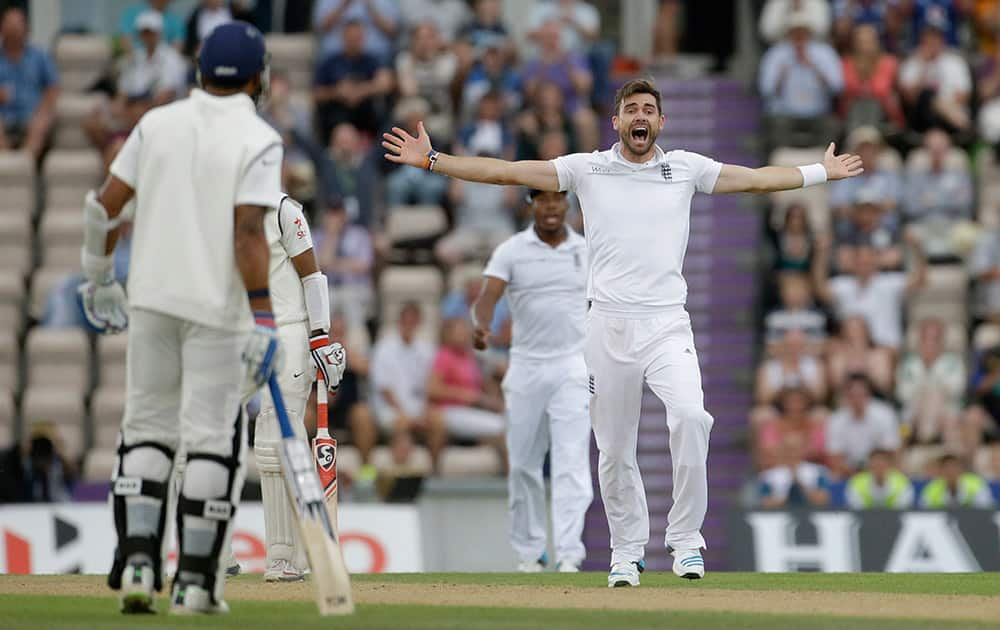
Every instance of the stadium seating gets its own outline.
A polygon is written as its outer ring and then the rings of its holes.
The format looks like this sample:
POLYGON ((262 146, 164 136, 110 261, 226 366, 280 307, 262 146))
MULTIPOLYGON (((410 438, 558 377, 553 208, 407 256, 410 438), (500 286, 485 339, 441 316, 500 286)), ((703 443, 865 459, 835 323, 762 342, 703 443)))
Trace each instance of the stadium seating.
POLYGON ((444 449, 440 457, 439 471, 440 477, 493 476, 503 474, 503 463, 497 449, 487 446, 467 447, 451 446, 444 449))
POLYGON ((11 390, 0 385, 0 449, 6 448, 12 445, 15 439, 15 431, 16 411, 11 390))
POLYGON ((33 264, 31 218, 29 214, 17 212, 4 213, 0 212, 0 269, 18 273, 22 275, 29 271, 33 264))
POLYGON ((46 206, 51 207, 81 207, 87 191, 96 187, 100 183, 102 166, 100 156, 94 150, 65 150, 57 149, 50 152, 44 162, 42 171, 46 190, 46 206))
POLYGON ((15 328, 0 328, 0 391, 13 391, 18 385, 18 374, 19 354, 18 341, 15 328))
POLYGON ((374 448, 369 459, 373 467, 381 474, 417 476, 430 476, 433 472, 433 465, 430 453, 426 448, 418 446, 414 447, 407 461, 401 465, 397 465, 393 460, 393 456, 390 447, 384 446, 374 448))
POLYGON ((441 274, 436 267, 426 266, 418 266, 410 267, 394 266, 386 269, 380 276, 379 291, 381 306, 380 320, 384 329, 395 325, 401 305, 407 301, 416 301, 422 305, 423 317, 420 335, 429 340, 437 340, 439 323, 438 306, 443 296, 444 284, 441 274))
POLYGON ((3 193, 0 197, 0 213, 18 213, 30 217, 34 215, 36 206, 35 201, 35 174, 34 165, 31 155, 22 151, 15 152, 0 152, 0 189, 3 193))
POLYGON ((311 90, 314 73, 316 45, 314 39, 307 34, 293 34, 271 33, 266 36, 266 44, 271 57, 272 68, 286 72, 291 86, 294 91, 311 90))
POLYGON ((53 148, 64 150, 80 150, 87 149, 91 146, 82 126, 83 119, 88 115, 105 99, 100 94, 84 94, 69 92, 62 92, 59 97, 56 107, 56 117, 53 133, 53 148))
POLYGON ((62 34, 56 41, 54 55, 56 64, 59 70, 61 85, 65 92, 82 92, 92 86, 111 61, 111 46, 107 37, 93 35, 62 34))
POLYGON ((78 271, 79 264, 73 271, 64 267, 44 267, 37 270, 32 274, 29 304, 29 315, 36 320, 41 321, 45 315, 46 303, 54 288, 63 281, 74 271, 78 271))
POLYGON ((57 329, 37 327, 29 331, 26 342, 27 376, 27 385, 31 388, 72 393, 82 400, 84 394, 90 390, 91 381, 90 358, 90 341, 85 332, 78 328, 65 328, 57 329))

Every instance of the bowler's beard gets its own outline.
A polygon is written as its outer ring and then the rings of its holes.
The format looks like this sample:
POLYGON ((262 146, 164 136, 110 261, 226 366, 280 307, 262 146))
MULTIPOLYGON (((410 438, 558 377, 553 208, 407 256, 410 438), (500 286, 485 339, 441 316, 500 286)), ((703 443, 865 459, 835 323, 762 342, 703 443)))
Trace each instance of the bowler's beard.
POLYGON ((631 138, 631 129, 619 129, 619 139, 623 146, 633 155, 637 157, 646 155, 655 150, 656 142, 660 133, 659 128, 654 135, 652 126, 649 127, 649 141, 645 149, 640 149, 631 138))

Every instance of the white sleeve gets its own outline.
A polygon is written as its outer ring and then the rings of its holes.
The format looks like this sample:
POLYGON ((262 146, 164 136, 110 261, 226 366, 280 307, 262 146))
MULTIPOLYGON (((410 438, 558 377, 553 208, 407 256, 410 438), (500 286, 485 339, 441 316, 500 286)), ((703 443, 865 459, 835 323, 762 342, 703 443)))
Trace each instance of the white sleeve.
POLYGON ((696 191, 711 194, 721 172, 722 163, 702 155, 695 153, 684 151, 682 155, 689 165, 691 169, 692 179, 694 183, 696 191))
POLYGON ((109 170, 111 174, 126 184, 134 190, 137 184, 139 165, 139 157, 142 141, 142 126, 141 121, 128 136, 111 165, 109 170))
POLYGON ((894 451, 900 448, 901 442, 899 424, 894 410, 886 404, 882 411, 883 433, 879 442, 879 447, 887 450, 894 451))
POLYGON ((846 446, 843 439, 843 432, 840 427, 840 423, 837 417, 832 417, 828 425, 826 433, 826 449, 829 454, 834 455, 844 454, 846 450, 846 446))
POLYGON ((899 70, 898 80, 901 85, 906 86, 916 86, 920 79, 921 70, 919 61, 911 57, 911 58, 904 61, 899 70))
POLYGON ((310 229, 302 210, 302 206, 291 197, 285 196, 280 203, 278 209, 278 224, 281 244, 289 258, 293 258, 313 247, 313 243, 310 229))
POLYGON ((585 172, 591 154, 583 153, 577 153, 555 158, 551 162, 555 166, 559 182, 559 191, 567 191, 576 192, 580 183, 580 175, 585 172))
POLYGON ((238 186, 234 205, 249 205, 273 208, 275 199, 281 199, 281 174, 283 154, 283 146, 279 143, 275 143, 262 151, 248 166, 238 186))
POLYGON ((507 283, 511 282, 513 261, 510 252, 509 240, 501 244, 495 249, 484 270, 483 275, 497 278, 507 283))

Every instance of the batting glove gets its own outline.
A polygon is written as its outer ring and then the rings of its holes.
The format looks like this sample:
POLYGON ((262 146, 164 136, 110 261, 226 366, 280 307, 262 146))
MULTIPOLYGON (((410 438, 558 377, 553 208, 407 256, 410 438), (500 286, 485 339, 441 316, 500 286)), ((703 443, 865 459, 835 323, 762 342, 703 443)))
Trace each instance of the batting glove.
POLYGON ((330 392, 335 394, 346 369, 346 353, 342 345, 336 342, 331 344, 326 333, 314 334, 310 339, 310 354, 317 369, 321 372, 330 392))
POLYGON ((254 312, 255 328, 250 334, 242 355, 242 360, 248 365, 248 373, 257 389, 267 383, 273 373, 280 371, 283 363, 284 357, 278 338, 273 314, 266 312, 254 312))
POLYGON ((78 291, 81 296, 84 314, 89 324, 102 334, 117 334, 127 329, 128 325, 128 301, 123 287, 109 273, 104 279, 98 282, 86 280, 79 286, 78 291))

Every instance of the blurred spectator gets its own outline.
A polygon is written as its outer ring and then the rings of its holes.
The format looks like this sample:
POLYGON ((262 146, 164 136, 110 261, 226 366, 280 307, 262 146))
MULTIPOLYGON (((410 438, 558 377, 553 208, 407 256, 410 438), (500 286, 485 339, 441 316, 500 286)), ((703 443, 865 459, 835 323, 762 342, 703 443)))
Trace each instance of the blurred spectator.
POLYGON ((138 93, 118 94, 112 101, 99 104, 81 123, 82 128, 93 146, 101 153, 103 162, 103 171, 107 172, 114 158, 134 127, 146 112, 153 107, 152 92, 143 91, 138 93))
POLYGON ((468 2, 464 0, 404 0, 398 4, 404 29, 410 31, 410 37, 416 37, 415 32, 422 24, 426 24, 429 19, 445 43, 451 43, 455 41, 459 33, 459 29, 471 19, 472 15, 468 2))
POLYGON ((980 318, 996 321, 1000 321, 1000 228, 995 228, 981 234, 970 261, 970 270, 975 282, 976 292, 973 304, 973 312, 980 318))
POLYGON ((340 123, 334 128, 329 136, 329 145, 322 161, 322 187, 327 195, 335 194, 340 195, 347 210, 349 222, 371 227, 373 223, 373 197, 378 187, 377 180, 379 176, 377 163, 380 159, 380 155, 370 150, 369 144, 354 126, 349 123, 340 123))
POLYGON ((892 45, 891 51, 895 51, 897 42, 902 29, 902 21, 897 0, 834 0, 833 5, 834 20, 833 29, 833 37, 836 47, 842 51, 849 48, 855 27, 859 25, 870 25, 875 26, 883 40, 892 45))
POLYGON ((119 49, 125 53, 130 52, 133 46, 140 46, 139 33, 136 22, 138 16, 150 10, 156 11, 162 15, 164 23, 163 32, 163 40, 180 51, 185 39, 185 26, 183 20, 176 14, 168 10, 172 0, 145 0, 130 5, 124 9, 119 19, 116 43, 119 49))
MULTIPOLYGON (((1000 346, 996 346, 980 353, 971 381, 970 401, 971 405, 967 411, 963 424, 965 433, 966 451, 970 453, 984 441, 991 444, 995 455, 1000 446, 1000 346)), ((1000 468, 993 472, 1000 477, 1000 468)))
MULTIPOLYGON (((997 36, 1000 31, 1000 4, 994 0, 974 0, 971 13, 973 33, 975 37, 976 50, 980 55, 991 56, 997 54, 997 36)), ((983 91, 980 85, 980 94, 983 91)))
POLYGON ((186 25, 186 34, 183 50, 185 55, 193 58, 196 54, 202 40, 218 26, 233 20, 238 20, 254 24, 254 15, 251 9, 253 0, 200 0, 199 4, 194 8, 188 18, 186 25))
POLYGON ((848 480, 845 493, 847 505, 853 510, 870 509, 885 509, 904 510, 912 507, 914 500, 914 489, 909 479, 894 466, 895 454, 888 450, 876 449, 870 455, 866 471, 857 473, 848 480))
POLYGON ((871 339, 866 319, 861 316, 851 316, 839 321, 839 332, 829 343, 828 366, 828 377, 831 388, 836 391, 842 390, 850 374, 864 374, 876 391, 887 396, 893 392, 893 350, 875 346, 871 339))
POLYGON ((516 203, 517 188, 496 185, 461 181, 453 178, 449 183, 449 197, 455 210, 453 229, 438 241, 435 247, 435 255, 444 265, 451 266, 471 259, 487 257, 496 246, 514 233, 513 207, 516 203))
POLYGON ((786 271, 793 272, 798 271, 807 272, 810 268, 810 263, 814 244, 814 240, 805 207, 801 202, 791 202, 784 210, 783 219, 780 230, 774 233, 774 243, 777 254, 775 267, 779 271, 786 271))
POLYGON ((755 442, 758 463, 761 469, 765 469, 777 463, 776 457, 787 434, 798 434, 806 446, 804 458, 816 462, 825 461, 825 438, 824 431, 825 409, 815 407, 808 389, 800 385, 783 388, 778 395, 773 408, 759 408, 753 412, 751 420, 755 430, 756 438, 755 442))
POLYGON ((0 18, 0 95, 0 150, 20 149, 29 152, 36 160, 40 157, 53 122, 59 89, 59 79, 56 68, 50 56, 43 50, 28 43, 28 25, 25 12, 18 8, 7 8, 0 18))
POLYGON ((965 392, 966 374, 963 358, 958 354, 944 350, 945 324, 939 319, 924 319, 919 324, 919 337, 917 351, 906 354, 897 369, 896 384, 896 397, 902 407, 902 422, 910 426, 912 441, 919 444, 934 444, 943 442, 952 449, 962 448, 959 424, 963 396, 965 392))
POLYGON ((414 26, 409 48, 398 55, 395 64, 399 93, 403 98, 418 96, 424 99, 430 106, 430 114, 424 121, 428 134, 448 144, 452 139, 454 132, 454 119, 450 88, 457 70, 457 59, 442 40, 437 27, 433 21, 425 19, 414 26))
MULTIPOLYGON (((440 314, 442 319, 467 318, 471 323, 472 311, 472 306, 479 297, 482 285, 482 277, 478 275, 471 275, 464 280, 463 285, 448 292, 443 299, 440 314)), ((494 317, 491 323, 491 337, 502 337, 502 328, 505 322, 511 318, 508 302, 505 295, 495 304, 494 317)))
POLYGON ((826 339, 827 316, 815 307, 808 278, 803 274, 792 272, 785 272, 780 275, 778 280, 781 303, 779 308, 767 314, 765 320, 766 338, 769 350, 773 354, 788 331, 797 330, 805 334, 810 354, 819 354, 826 339))
MULTIPOLYGON (((993 44, 989 56, 982 60, 977 68, 976 79, 977 98, 979 102, 978 123, 978 129, 981 136, 993 146, 995 156, 1000 154, 1000 47, 993 44)), ((1000 36, 1000 24, 996 24, 990 35, 990 41, 995 42, 1000 36)), ((1000 16, 1000 3, 991 3, 996 7, 997 15, 1000 16)))
POLYGON ((836 225, 836 269, 838 273, 853 273, 857 247, 869 247, 875 252, 878 270, 887 271, 897 270, 902 267, 901 232, 898 216, 893 212, 885 210, 878 190, 862 188, 858 190, 853 207, 848 216, 838 221, 836 225))
POLYGON ((560 21, 549 20, 536 31, 539 48, 538 56, 527 61, 523 69, 525 97, 529 102, 534 102, 542 85, 551 84, 558 87, 562 94, 564 107, 573 122, 579 141, 579 149, 587 151, 594 149, 598 143, 598 126, 596 116, 589 104, 594 79, 583 56, 566 51, 562 46, 560 21))
POLYGON ((970 125, 969 110, 972 82, 968 66, 960 54, 949 48, 946 39, 946 32, 950 26, 949 22, 936 18, 927 21, 921 33, 919 45, 900 68, 899 81, 908 124, 917 131, 923 132, 932 127, 939 126, 954 132, 968 129, 970 125))
POLYGON ((761 13, 759 21, 759 29, 761 37, 769 44, 774 44, 783 38, 786 33, 788 17, 792 15, 799 16, 818 37, 825 38, 830 31, 831 21, 830 6, 828 0, 767 0, 761 13))
POLYGON ((477 57, 464 77, 461 89, 461 116, 463 120, 469 120, 475 115, 479 101, 485 94, 493 92, 501 95, 505 114, 517 111, 521 104, 521 78, 515 67, 509 61, 509 57, 504 52, 505 40, 491 38, 473 51, 477 57))
POLYGON ((50 423, 34 424, 27 446, 16 445, 0 457, 0 503, 52 503, 69 501, 76 476, 76 470, 73 464, 66 459, 57 446, 58 442, 55 425, 50 423))
POLYGON ((858 176, 834 182, 830 186, 830 206, 836 215, 841 216, 854 204, 860 190, 872 191, 878 196, 881 207, 888 212, 897 212, 903 201, 903 189, 902 180, 897 171, 898 165, 892 169, 892 152, 884 146, 882 135, 877 128, 870 126, 863 126, 855 129, 847 136, 846 151, 861 156, 864 173, 858 176))
POLYGON ((853 129, 865 125, 883 125, 888 122, 895 128, 903 129, 906 123, 899 96, 896 90, 896 78, 899 66, 897 59, 892 55, 884 52, 881 46, 877 25, 868 23, 854 26, 851 50, 843 59, 844 90, 840 102, 840 115, 845 120, 847 129, 853 129))
POLYGON ((318 175, 322 166, 322 148, 313 138, 311 114, 306 106, 291 99, 291 86, 287 75, 283 71, 275 69, 271 73, 269 93, 260 112, 261 116, 281 135, 285 146, 283 177, 283 189, 300 202, 313 202, 317 196, 318 175))
POLYGON ((770 47, 761 60, 759 72, 759 89, 764 101, 770 146, 812 146, 823 145, 836 136, 837 123, 832 114, 833 99, 843 90, 843 78, 840 60, 833 48, 815 38, 812 22, 806 14, 800 11, 787 16, 785 40, 770 47))
POLYGON ((541 0, 534 4, 528 20, 530 31, 534 37, 544 37, 537 32, 548 22, 554 21, 560 25, 562 48, 570 53, 586 54, 591 44, 596 41, 600 33, 601 19, 600 14, 594 6, 582 0, 541 0))
POLYGON ((462 440, 472 440, 502 448, 506 423, 503 413, 503 402, 496 387, 490 387, 477 364, 472 345, 472 327, 466 317, 443 320, 441 335, 441 345, 434 360, 427 386, 429 404, 439 409, 444 419, 449 436, 462 440))
POLYGON ((761 472, 759 483, 762 508, 767 508, 811 506, 822 507, 829 504, 830 471, 824 466, 804 460, 807 444, 801 435, 793 433, 784 435, 775 457, 778 464, 761 472))
POLYGON ((826 430, 826 450, 829 456, 829 464, 836 477, 844 479, 863 468, 873 451, 878 449, 896 452, 901 444, 898 420, 895 412, 890 405, 872 398, 871 386, 865 375, 853 374, 848 377, 843 394, 844 403, 830 417, 826 430))
POLYGON ((989 485, 982 477, 967 471, 959 458, 951 454, 941 456, 939 463, 939 476, 924 486, 919 499, 919 506, 926 509, 978 508, 985 509, 994 507, 994 502, 989 485))
POLYGON ((503 21, 503 6, 501 0, 476 0, 474 6, 474 17, 462 27, 458 35, 458 39, 481 51, 491 46, 495 46, 499 44, 498 49, 504 52, 503 48, 510 45, 509 38, 509 32, 503 21))
POLYGON ((852 315, 860 315, 865 318, 874 344, 892 349, 898 349, 902 339, 902 314, 903 300, 907 295, 923 286, 926 280, 926 263, 915 241, 907 234, 914 261, 913 267, 909 273, 897 272, 880 272, 878 268, 878 252, 869 245, 861 245, 855 247, 850 273, 828 279, 829 257, 829 243, 824 240, 819 242, 813 270, 817 296, 832 307, 840 320, 852 315))
POLYGON ((321 138, 328 138, 332 129, 339 123, 350 122, 363 131, 374 134, 379 130, 385 114, 385 97, 393 90, 393 78, 391 70, 379 61, 379 57, 365 50, 365 28, 361 22, 352 21, 343 26, 343 44, 339 51, 324 58, 318 66, 313 94, 317 105, 317 116, 321 138))
POLYGON ((462 128, 457 139, 456 153, 463 155, 483 155, 498 156, 511 161, 514 157, 514 145, 513 138, 503 119, 503 105, 502 94, 492 92, 484 95, 479 102, 476 119, 462 128))
POLYGON ((548 132, 561 132, 567 140, 567 152, 575 152, 578 146, 573 122, 567 117, 562 89, 552 83, 543 83, 537 87, 529 107, 517 119, 517 158, 522 160, 529 159, 540 159, 540 145, 542 137, 548 132))
POLYGON ((341 310, 334 310, 331 316, 329 335, 331 340, 340 342, 344 347, 348 358, 347 366, 335 396, 330 401, 328 406, 329 426, 336 428, 350 427, 351 443, 358 448, 363 463, 367 463, 371 451, 377 442, 378 434, 372 412, 363 395, 363 386, 369 375, 370 340, 365 328, 350 328, 341 310))
POLYGON ((815 400, 823 400, 826 396, 826 380, 823 366, 817 359, 807 353, 808 338, 802 329, 790 329, 785 332, 781 341, 775 343, 775 356, 764 361, 757 369, 756 382, 756 399, 759 404, 772 404, 783 389, 790 387, 805 387, 815 400))
POLYGON ((334 193, 326 198, 321 229, 314 237, 319 266, 327 276, 330 289, 330 305, 342 311, 351 330, 364 327, 370 313, 373 299, 372 276, 374 253, 370 234, 365 227, 350 223, 342 199, 334 193))
POLYGON ((660 0, 656 20, 653 26, 653 63, 669 63, 680 51, 681 44, 684 34, 684 14, 685 7, 683 2, 679 0, 660 0))
POLYGON ((929 26, 933 26, 941 31, 944 40, 950 46, 955 47, 959 46, 959 26, 967 8, 972 3, 967 0, 907 0, 899 3, 901 11, 911 19, 910 31, 911 36, 921 33, 929 26))
POLYGON ((945 132, 939 129, 932 129, 924 135, 924 146, 930 159, 930 170, 912 170, 908 173, 906 189, 905 217, 911 229, 919 240, 925 253, 932 261, 960 256, 962 252, 956 245, 960 246, 955 231, 968 223, 973 215, 973 183, 966 164, 955 165, 949 164, 948 157, 952 150, 951 140, 945 132))
POLYGON ((421 307, 415 302, 408 302, 403 305, 399 313, 397 330, 386 334, 375 343, 372 354, 371 369, 372 411, 382 433, 415 432, 424 436, 428 448, 435 463, 448 438, 441 414, 427 403, 427 382, 436 351, 432 345, 416 336, 421 323, 421 307))
POLYGON ((389 63, 394 52, 393 43, 399 32, 399 10, 396 0, 315 0, 313 7, 313 27, 321 40, 317 58, 321 64, 331 56, 344 52, 348 44, 348 26, 353 23, 358 24, 362 31, 362 48, 365 53, 371 55, 381 64, 389 63))
POLYGON ((186 95, 188 67, 180 53, 161 38, 164 25, 162 14, 151 10, 139 15, 136 20, 136 28, 138 32, 139 45, 134 47, 126 60, 118 80, 118 94, 132 94, 151 93, 154 107, 165 104, 181 96, 186 95))
MULTIPOLYGON (((396 168, 386 177, 385 200, 388 208, 412 204, 435 205, 442 205, 448 184, 448 179, 425 169, 402 166, 396 168)), ((417 122, 425 120, 431 110, 426 101, 418 96, 401 100, 397 105, 394 117, 397 123, 405 129, 416 129, 417 122)))

